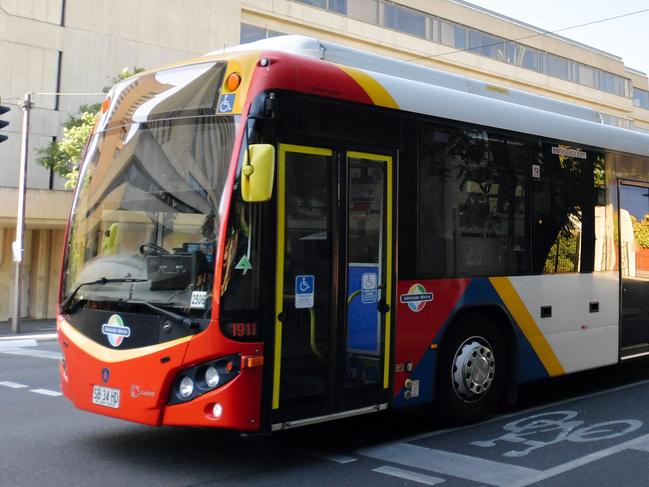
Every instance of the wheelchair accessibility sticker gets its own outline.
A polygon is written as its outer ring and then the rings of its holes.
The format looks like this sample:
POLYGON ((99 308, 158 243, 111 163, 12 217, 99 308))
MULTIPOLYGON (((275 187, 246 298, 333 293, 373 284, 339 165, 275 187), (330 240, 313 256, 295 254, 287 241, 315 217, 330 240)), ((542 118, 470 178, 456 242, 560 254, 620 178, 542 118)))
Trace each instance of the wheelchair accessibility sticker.
POLYGON ((313 275, 298 275, 295 279, 295 309, 306 309, 314 307, 314 295, 315 279, 313 275))
POLYGON ((232 112, 234 108, 236 94, 225 94, 220 96, 217 109, 218 113, 228 113, 232 112))

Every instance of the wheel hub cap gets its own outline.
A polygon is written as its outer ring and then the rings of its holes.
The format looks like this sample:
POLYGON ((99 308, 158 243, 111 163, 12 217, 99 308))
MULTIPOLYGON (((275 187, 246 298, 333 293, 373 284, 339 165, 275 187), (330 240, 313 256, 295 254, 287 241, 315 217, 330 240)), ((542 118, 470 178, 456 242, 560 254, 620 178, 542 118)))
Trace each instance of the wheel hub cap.
POLYGON ((495 372, 495 361, 493 353, 489 344, 486 340, 476 337, 472 337, 464 342, 458 349, 455 355, 452 374, 452 379, 455 392, 464 402, 475 402, 481 399, 490 388, 493 383, 495 372))

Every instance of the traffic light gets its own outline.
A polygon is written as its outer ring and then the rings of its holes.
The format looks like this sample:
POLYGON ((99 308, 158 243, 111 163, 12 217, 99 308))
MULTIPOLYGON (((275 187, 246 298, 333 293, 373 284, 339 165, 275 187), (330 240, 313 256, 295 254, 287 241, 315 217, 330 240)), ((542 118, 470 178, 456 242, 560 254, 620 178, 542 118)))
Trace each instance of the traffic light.
MULTIPOLYGON (((10 108, 6 106, 0 105, 0 116, 4 114, 10 110, 10 108)), ((9 122, 5 120, 0 120, 0 129, 2 129, 9 125, 9 122)), ((1 134, 0 135, 0 144, 8 139, 8 136, 1 134)))

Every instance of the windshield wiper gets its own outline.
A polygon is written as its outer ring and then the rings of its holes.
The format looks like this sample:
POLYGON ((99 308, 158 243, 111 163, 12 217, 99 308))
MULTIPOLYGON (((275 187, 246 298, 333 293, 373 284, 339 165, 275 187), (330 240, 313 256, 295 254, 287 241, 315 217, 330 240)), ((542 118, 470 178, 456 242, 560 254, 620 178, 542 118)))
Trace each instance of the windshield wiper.
POLYGON ((103 277, 92 281, 82 282, 65 298, 61 304, 61 312, 66 313, 71 312, 72 308, 71 304, 76 294, 82 287, 90 285, 95 285, 99 284, 103 285, 111 283, 134 282, 146 282, 148 279, 126 278, 109 278, 103 277))
POLYGON ((178 314, 155 305, 150 303, 146 301, 138 300, 120 300, 120 303, 135 304, 143 305, 148 307, 153 310, 165 316, 174 320, 178 323, 184 326, 189 330, 194 332, 198 331, 198 323, 191 319, 182 316, 178 314))

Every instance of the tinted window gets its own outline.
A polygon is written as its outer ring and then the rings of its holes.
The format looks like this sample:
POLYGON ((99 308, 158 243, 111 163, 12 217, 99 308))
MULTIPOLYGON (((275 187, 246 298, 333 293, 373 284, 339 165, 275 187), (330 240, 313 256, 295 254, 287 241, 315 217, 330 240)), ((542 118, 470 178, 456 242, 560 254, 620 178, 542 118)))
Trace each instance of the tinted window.
POLYGON ((513 275, 529 273, 530 269, 528 234, 526 177, 529 164, 529 146, 527 142, 494 134, 478 128, 436 126, 431 124, 422 124, 420 132, 419 155, 419 175, 418 274, 433 277, 513 275))
POLYGON ((603 196, 604 178, 604 162, 602 154, 594 151, 566 145, 536 142, 534 146, 533 187, 533 272, 540 273, 590 272, 601 268, 602 250, 595 247, 596 231, 596 217, 600 219, 598 234, 603 234, 605 217, 603 196))

